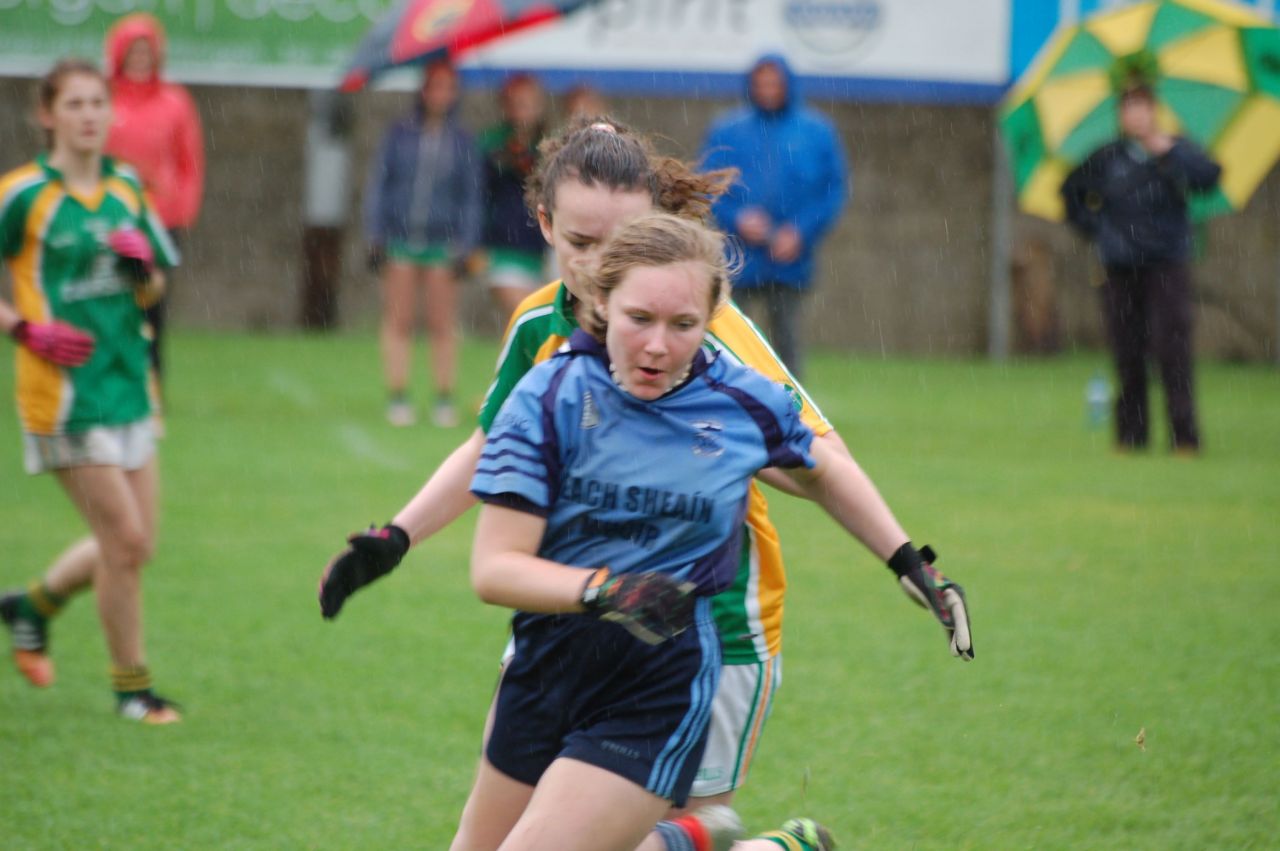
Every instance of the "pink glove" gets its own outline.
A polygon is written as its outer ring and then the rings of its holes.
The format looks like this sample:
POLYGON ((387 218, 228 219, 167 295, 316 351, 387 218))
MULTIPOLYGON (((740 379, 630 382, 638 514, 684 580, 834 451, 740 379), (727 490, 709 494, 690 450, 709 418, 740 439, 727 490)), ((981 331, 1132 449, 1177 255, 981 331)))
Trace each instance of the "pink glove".
POLYGON ((93 337, 68 324, 58 321, 43 323, 32 323, 21 319, 10 332, 14 340, 38 356, 57 365, 71 367, 80 366, 89 359, 95 349, 95 341, 93 337))
POLYGON ((130 226, 125 226, 110 233, 107 237, 108 246, 121 260, 126 272, 138 283, 144 283, 149 279, 155 263, 155 256, 150 242, 140 230, 130 226))

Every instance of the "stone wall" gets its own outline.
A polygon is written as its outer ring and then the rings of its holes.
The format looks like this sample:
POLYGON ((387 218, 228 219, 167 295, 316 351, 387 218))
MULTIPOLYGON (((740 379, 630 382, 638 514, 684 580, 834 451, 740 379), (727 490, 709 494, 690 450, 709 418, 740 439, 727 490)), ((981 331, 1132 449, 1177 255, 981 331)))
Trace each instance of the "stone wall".
MULTIPOLYGON (((836 121, 853 169, 853 192, 846 214, 823 248, 808 316, 810 335, 816 343, 868 352, 971 355, 987 351, 993 157, 991 112, 979 107, 817 103, 836 121)), ((176 321, 187 326, 268 329, 296 327, 299 307, 306 94, 296 90, 197 87, 192 90, 204 120, 209 162, 204 211, 188 242, 187 260, 174 295, 176 321)), ((1253 360, 1275 358, 1280 247, 1276 239, 1280 181, 1273 173, 1244 213, 1215 221, 1207 230, 1204 258, 1196 273, 1200 294, 1198 348, 1207 355, 1253 360)), ((1056 332, 1042 349, 1098 346, 1101 332, 1088 251, 1066 228, 1019 216, 1013 222, 1015 258, 1031 264, 1035 285, 1017 288, 1034 301, 1018 304, 1022 318, 1049 315, 1056 332)), ((364 267, 358 216, 360 188, 371 153, 385 125, 409 105, 408 94, 374 93, 356 97, 350 223, 346 233, 339 313, 343 326, 371 327, 377 313, 377 287, 364 267)), ((612 106, 622 119, 660 135, 665 151, 693 157, 709 120, 731 102, 648 98, 615 98, 612 106)), ((31 81, 0 79, 0 170, 12 167, 31 157, 41 142, 31 119, 31 81)), ((479 333, 492 333, 497 325, 480 286, 472 288, 467 297, 467 322, 479 333)), ((462 115, 468 126, 481 127, 496 117, 491 92, 468 93, 462 115)), ((1035 343, 1025 331, 1014 336, 1029 349, 1035 343)))

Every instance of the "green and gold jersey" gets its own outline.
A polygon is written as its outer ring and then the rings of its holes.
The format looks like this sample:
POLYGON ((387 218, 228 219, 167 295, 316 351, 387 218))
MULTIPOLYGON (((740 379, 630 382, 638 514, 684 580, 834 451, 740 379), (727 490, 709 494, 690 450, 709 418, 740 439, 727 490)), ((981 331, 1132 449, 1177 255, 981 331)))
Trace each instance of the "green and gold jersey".
MULTIPOLYGON (((783 608, 786 580, 778 534, 769 519, 767 501, 758 484, 752 483, 741 560, 733 586, 712 599, 725 664, 742 664, 769 659, 780 651, 783 608)), ((479 414, 479 426, 487 433, 514 386, 534 365, 551 357, 567 340, 577 326, 567 288, 558 280, 529 295, 515 310, 504 336, 494 377, 479 414)), ((736 363, 746 365, 786 387, 802 421, 820 436, 833 428, 797 381, 791 376, 758 329, 732 302, 717 313, 708 325, 705 345, 736 363)))
POLYGON ((131 169, 104 157, 101 180, 93 194, 72 192, 42 154, 37 160, 0 177, 0 253, 11 272, 15 306, 22 318, 32 322, 63 321, 93 336, 96 344, 92 357, 80 367, 66 368, 50 363, 20 346, 17 350, 17 390, 19 415, 26 432, 43 435, 81 432, 98 425, 124 424, 144 418, 149 414, 147 341, 144 335, 143 318, 130 283, 122 274, 105 238, 120 227, 135 227, 148 236, 160 266, 177 266, 179 255, 131 169))

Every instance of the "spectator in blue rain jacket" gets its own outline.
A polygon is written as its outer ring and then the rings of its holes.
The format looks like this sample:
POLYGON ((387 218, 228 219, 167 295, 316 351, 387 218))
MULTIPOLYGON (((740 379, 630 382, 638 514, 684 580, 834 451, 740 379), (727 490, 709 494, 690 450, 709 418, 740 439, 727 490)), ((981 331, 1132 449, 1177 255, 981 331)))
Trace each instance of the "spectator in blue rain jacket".
POLYGON ((783 56, 770 54, 758 59, 747 76, 748 104, 720 118, 711 126, 702 151, 705 169, 738 168, 741 180, 716 203, 713 212, 721 228, 741 243, 743 264, 735 284, 735 298, 741 303, 763 299, 768 317, 769 337, 789 370, 798 376, 803 366, 799 330, 804 295, 812 285, 815 250, 842 212, 849 195, 848 171, 839 137, 828 118, 802 103, 793 73, 783 56))

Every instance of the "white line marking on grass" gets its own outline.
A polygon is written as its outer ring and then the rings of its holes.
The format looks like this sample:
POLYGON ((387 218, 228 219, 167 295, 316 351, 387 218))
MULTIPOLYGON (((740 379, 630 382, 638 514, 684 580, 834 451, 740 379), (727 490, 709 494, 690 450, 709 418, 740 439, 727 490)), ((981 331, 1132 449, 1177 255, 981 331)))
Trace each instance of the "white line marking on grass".
POLYGON ((295 374, 275 367, 266 374, 268 388, 284 399, 292 403, 296 407, 305 411, 315 411, 319 406, 313 388, 295 374))
POLYGON ((405 469, 406 459, 384 449, 366 428, 350 422, 337 424, 337 432, 341 442, 352 456, 386 469, 393 470, 405 469))

